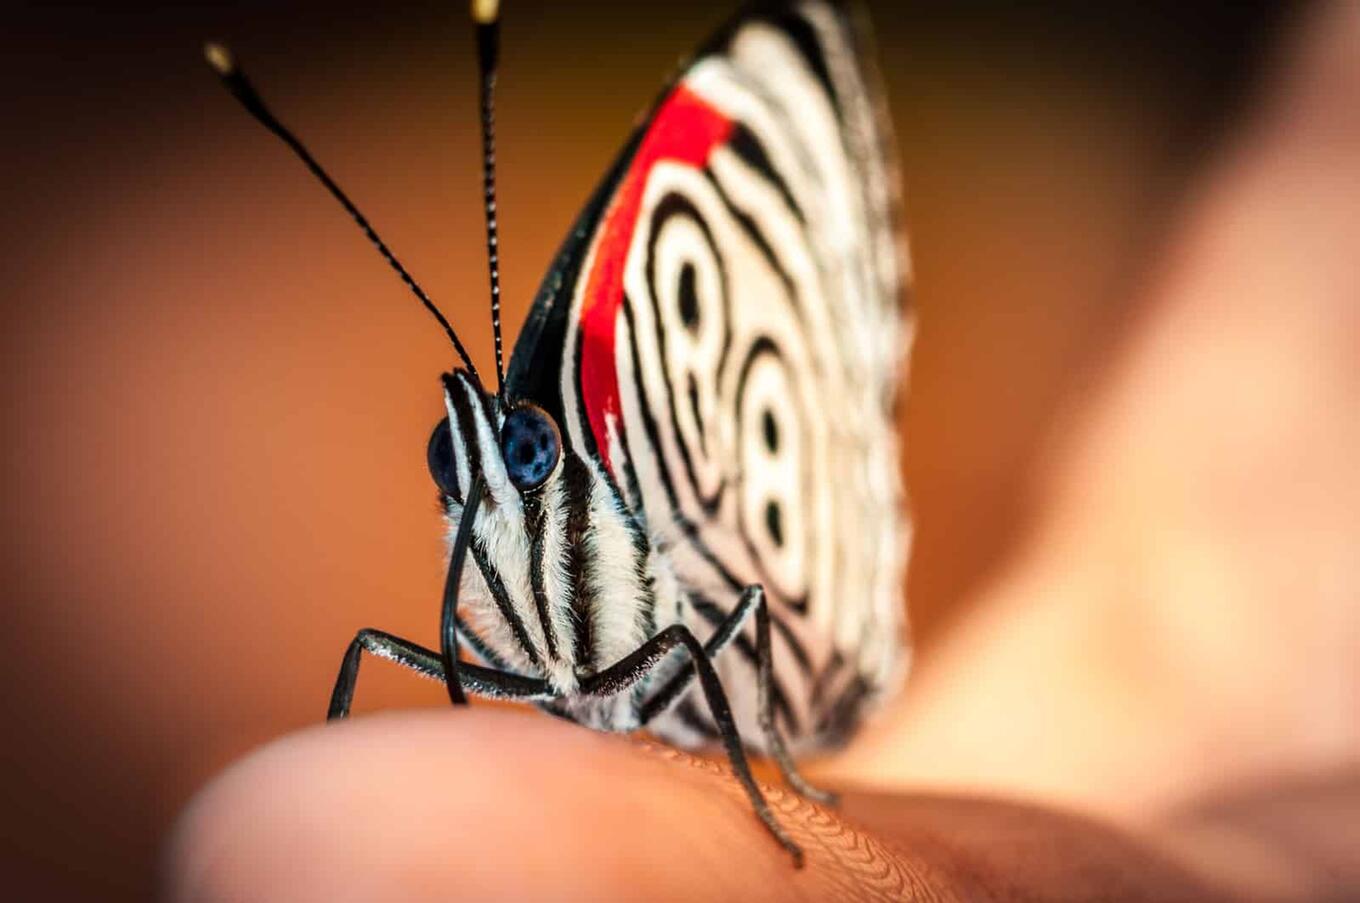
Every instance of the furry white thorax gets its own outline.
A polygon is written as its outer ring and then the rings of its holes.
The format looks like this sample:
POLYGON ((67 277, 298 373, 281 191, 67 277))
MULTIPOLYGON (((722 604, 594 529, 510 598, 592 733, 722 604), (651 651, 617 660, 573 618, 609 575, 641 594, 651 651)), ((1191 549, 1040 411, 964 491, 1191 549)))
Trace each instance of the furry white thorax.
MULTIPOLYGON (((454 471, 461 494, 479 472, 487 488, 472 531, 482 562, 470 550, 462 578, 458 612, 476 638, 513 673, 547 679, 564 698, 565 707, 585 723, 605 729, 626 730, 637 726, 626 692, 621 699, 577 699, 582 680, 636 651, 655 631, 679 619, 678 586, 663 557, 656 552, 598 463, 576 454, 568 444, 545 483, 524 494, 509 479, 496 436, 505 416, 498 401, 484 397, 472 381, 458 372, 446 396, 454 454, 454 471), (535 565, 539 570, 549 638, 535 596, 535 565), (506 596, 498 603, 491 584, 500 581, 506 596), (575 541, 568 535, 573 519, 582 529, 575 541), (507 600, 519 630, 501 608, 507 600), (588 632, 589 643, 577 643, 577 633, 588 632), (584 511, 571 510, 584 498, 584 511), (578 660, 581 650, 589 653, 589 660, 578 660), (468 419, 472 424, 471 436, 464 433, 468 419), (534 554, 535 538, 542 554, 534 554)), ((447 541, 450 552, 465 510, 460 498, 446 498, 447 541)))

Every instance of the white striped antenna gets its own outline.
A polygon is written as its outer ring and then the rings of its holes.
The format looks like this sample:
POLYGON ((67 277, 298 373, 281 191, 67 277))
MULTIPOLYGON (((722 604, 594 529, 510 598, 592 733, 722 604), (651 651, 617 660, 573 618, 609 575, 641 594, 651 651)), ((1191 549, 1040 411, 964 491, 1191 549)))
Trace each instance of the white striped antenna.
POLYGON ((494 94, 497 75, 499 44, 498 0, 471 0, 471 15, 475 24, 480 81, 479 94, 483 171, 483 194, 486 228, 491 310, 497 378, 497 393, 504 401, 504 378, 503 345, 501 322, 498 219, 496 193, 494 94))

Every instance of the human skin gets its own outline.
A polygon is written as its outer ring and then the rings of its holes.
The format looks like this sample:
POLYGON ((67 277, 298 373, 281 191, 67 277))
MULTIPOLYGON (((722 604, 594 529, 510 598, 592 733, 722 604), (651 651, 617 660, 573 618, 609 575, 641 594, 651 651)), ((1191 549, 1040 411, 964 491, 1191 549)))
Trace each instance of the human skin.
POLYGON ((745 796, 718 765, 661 747, 588 732, 562 722, 484 708, 461 713, 386 713, 288 736, 232 768, 194 802, 181 825, 173 852, 172 898, 201 900, 542 899, 886 899, 1036 892, 1054 883, 1092 893, 1120 887, 1132 895, 1161 896, 1191 887, 1210 890, 1184 867, 1136 839, 1085 818, 1003 802, 964 798, 848 792, 837 816, 779 790, 771 791, 771 803, 808 855, 801 872, 755 821, 745 796))
POLYGON ((798 870, 760 828, 724 767, 633 739, 594 734, 548 718, 494 708, 372 715, 287 736, 239 762, 200 793, 182 817, 165 855, 165 891, 172 900, 448 899, 1215 898, 1317 899, 1360 896, 1360 516, 1360 54, 1360 6, 1321 7, 1299 23, 1260 105, 1186 204, 1122 351, 1056 433, 1029 542, 986 588, 943 646, 917 664, 907 696, 843 756, 811 765, 813 777, 846 793, 835 814, 771 788, 775 810, 808 851, 807 868, 798 870))

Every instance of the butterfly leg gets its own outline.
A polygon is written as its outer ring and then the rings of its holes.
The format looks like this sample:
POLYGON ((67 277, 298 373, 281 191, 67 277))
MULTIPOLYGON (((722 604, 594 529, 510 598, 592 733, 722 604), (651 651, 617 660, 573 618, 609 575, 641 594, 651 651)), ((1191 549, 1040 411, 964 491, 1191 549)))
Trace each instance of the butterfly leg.
MULTIPOLYGON (((645 726, 657 716, 668 710, 671 706, 692 684, 696 673, 693 663, 688 663, 641 705, 640 724, 645 726)), ((704 645, 705 653, 711 661, 728 646, 737 635, 758 602, 758 597, 749 591, 743 593, 736 606, 719 625, 704 645)))
POLYGON ((695 666, 710 712, 722 738, 727 755, 736 777, 743 787, 757 816, 775 838, 792 856, 797 867, 803 864, 803 851, 788 835, 775 818, 766 799, 755 781, 724 690, 708 654, 689 629, 683 625, 673 624, 651 638, 633 653, 583 682, 581 688, 583 693, 595 696, 607 696, 627 689, 649 674, 677 647, 683 647, 695 666))
MULTIPOLYGON (((348 716, 355 691, 361 656, 365 652, 393 661, 424 676, 443 682, 445 673, 440 654, 388 633, 367 628, 359 631, 345 653, 328 708, 327 720, 341 719, 348 716)), ((483 697, 530 702, 541 702, 556 698, 557 694, 546 681, 461 662, 458 668, 461 683, 468 692, 483 697)))
MULTIPOLYGON (((838 799, 834 794, 811 785, 799 772, 776 725, 773 700, 773 667, 770 619, 763 587, 754 583, 744 590, 737 605, 705 645, 705 651, 711 659, 730 643, 752 612, 756 612, 757 630, 756 654, 758 689, 758 719, 770 754, 778 766, 785 782, 800 795, 825 805, 835 805, 838 799)), ((692 666, 687 666, 643 704, 640 720, 644 725, 666 709, 692 684, 695 672, 692 666)))
POLYGON ((770 617, 763 587, 756 584, 747 587, 742 596, 753 595, 758 599, 755 605, 757 629, 758 718, 770 754, 777 764, 786 783, 802 796, 827 805, 834 805, 839 801, 835 794, 813 786, 801 775, 776 725, 772 695, 773 667, 770 617))

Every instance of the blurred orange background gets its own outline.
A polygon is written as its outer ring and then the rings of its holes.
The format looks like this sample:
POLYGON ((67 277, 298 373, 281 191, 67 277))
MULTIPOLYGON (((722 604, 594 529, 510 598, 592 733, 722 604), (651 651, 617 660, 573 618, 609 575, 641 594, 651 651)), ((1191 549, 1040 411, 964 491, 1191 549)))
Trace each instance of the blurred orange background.
MULTIPOLYGON (((452 358, 440 332, 303 169, 226 96, 198 57, 204 38, 228 40, 278 113, 304 137, 454 321, 480 363, 490 363, 471 37, 459 4, 348 7, 252 4, 187 9, 26 7, 2 38, 7 107, 4 148, 6 490, 3 712, 11 726, 3 753, 5 885, 24 896, 142 898, 153 888, 156 845, 189 794, 234 757, 280 733, 320 721, 342 650, 357 628, 370 625, 433 644, 442 575, 439 524, 423 446, 442 409, 437 377, 452 358)), ((1210 157, 1286 16, 1275 3, 1190 12, 1170 3, 1016 11, 985 3, 942 9, 872 3, 902 157, 921 318, 906 416, 908 478, 919 523, 908 596, 919 642, 926 651, 1025 528, 1027 482, 1052 415, 1113 351, 1179 191, 1210 157)), ((674 62, 721 20, 727 5, 534 4, 507 2, 498 120, 506 322, 518 325, 546 264, 580 205, 674 62)), ((443 704, 441 688, 377 665, 366 669, 358 708, 443 704)))

